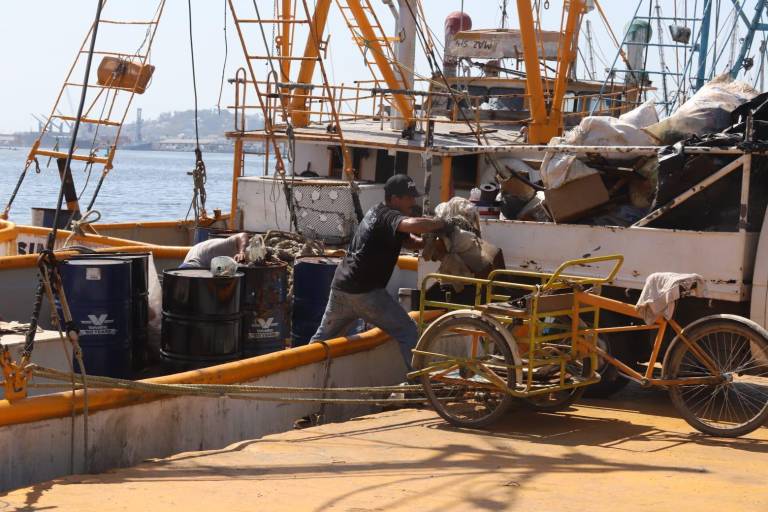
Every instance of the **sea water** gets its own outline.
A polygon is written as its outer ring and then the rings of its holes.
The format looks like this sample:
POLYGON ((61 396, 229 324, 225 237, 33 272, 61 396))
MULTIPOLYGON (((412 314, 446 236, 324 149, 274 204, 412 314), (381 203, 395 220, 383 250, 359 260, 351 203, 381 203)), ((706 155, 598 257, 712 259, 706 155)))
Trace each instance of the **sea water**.
MULTIPOLYGON (((94 206, 102 215, 101 222, 118 222, 138 220, 182 220, 187 214, 193 194, 192 177, 186 174, 194 169, 195 159, 193 152, 117 150, 113 168, 105 179, 94 206)), ((56 162, 39 157, 41 171, 38 175, 31 166, 12 207, 9 220, 22 224, 31 223, 31 207, 55 208, 60 182, 56 162)), ((203 153, 207 174, 206 190, 207 194, 206 208, 210 215, 215 207, 227 213, 230 207, 233 155, 229 153, 203 153)), ((4 209, 22 170, 28 153, 28 148, 7 149, 0 147, 0 213, 4 209)), ((90 179, 82 163, 75 162, 72 166, 75 185, 82 210, 86 208, 92 197, 101 173, 102 166, 94 166, 90 179)), ((263 157, 249 157, 246 169, 248 175, 262 175, 263 157)))

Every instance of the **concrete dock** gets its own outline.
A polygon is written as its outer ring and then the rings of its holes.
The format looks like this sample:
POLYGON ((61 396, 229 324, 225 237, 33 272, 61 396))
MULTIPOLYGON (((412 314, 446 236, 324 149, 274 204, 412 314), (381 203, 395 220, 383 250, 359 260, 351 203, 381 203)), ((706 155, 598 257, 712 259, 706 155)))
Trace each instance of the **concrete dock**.
POLYGON ((699 434, 677 417, 664 392, 631 388, 612 400, 588 400, 561 413, 543 414, 520 408, 489 431, 454 430, 429 409, 405 409, 361 417, 350 421, 297 430, 232 445, 222 450, 187 453, 101 474, 73 476, 12 491, 0 497, 0 511, 42 510, 157 511, 174 510, 275 511, 279 510, 367 512, 400 510, 437 511, 515 510, 542 511, 607 511, 648 509, 658 511, 768 511, 768 427, 741 439, 718 439, 699 434))

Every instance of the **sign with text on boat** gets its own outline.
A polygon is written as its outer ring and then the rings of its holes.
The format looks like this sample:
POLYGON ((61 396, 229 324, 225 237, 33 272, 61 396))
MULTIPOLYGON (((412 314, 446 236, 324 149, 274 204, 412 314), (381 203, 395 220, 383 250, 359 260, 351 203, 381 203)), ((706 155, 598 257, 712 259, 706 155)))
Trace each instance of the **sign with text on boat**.
MULTIPOLYGON (((461 31, 454 35, 447 49, 449 55, 456 58, 475 58, 486 59, 523 58, 523 45, 520 30, 514 29, 495 29, 493 30, 473 30, 461 31)), ((538 31, 537 36, 537 44, 540 56, 548 60, 557 60, 561 34, 555 31, 538 31)))

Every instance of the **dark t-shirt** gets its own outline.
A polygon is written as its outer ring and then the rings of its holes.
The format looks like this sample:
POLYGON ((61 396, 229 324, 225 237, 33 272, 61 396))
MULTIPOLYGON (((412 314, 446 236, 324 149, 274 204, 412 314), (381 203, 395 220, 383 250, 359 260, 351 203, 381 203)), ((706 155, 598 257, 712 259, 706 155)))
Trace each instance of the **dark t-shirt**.
POLYGON ((410 235, 396 231, 399 225, 405 217, 402 213, 382 203, 368 211, 359 225, 349 246, 348 251, 335 273, 332 287, 348 293, 366 293, 376 289, 385 288, 394 270, 404 240, 408 239, 410 235))

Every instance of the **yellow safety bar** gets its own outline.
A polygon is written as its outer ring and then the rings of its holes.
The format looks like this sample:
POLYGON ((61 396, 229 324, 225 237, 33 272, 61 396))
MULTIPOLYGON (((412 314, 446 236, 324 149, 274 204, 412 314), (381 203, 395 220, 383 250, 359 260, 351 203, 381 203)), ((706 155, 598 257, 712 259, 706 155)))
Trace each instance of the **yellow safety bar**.
POLYGON ((596 285, 605 284, 613 281, 623 264, 624 259, 623 255, 608 255, 602 256, 569 260, 563 263, 552 273, 501 269, 492 271, 487 279, 482 279, 435 273, 430 273, 421 281, 419 313, 421 319, 427 307, 431 307, 452 310, 469 308, 481 305, 484 297, 486 302, 505 301, 511 298, 507 295, 500 295, 494 291, 499 288, 515 289, 534 293, 566 288, 575 285, 596 285), (426 299, 427 286, 436 281, 446 283, 466 285, 476 285, 474 305, 470 305, 438 301, 431 301, 426 299), (589 277, 577 276, 564 273, 567 269, 578 266, 587 265, 611 261, 615 263, 607 275, 600 277, 589 277), (540 280, 542 284, 538 285, 503 281, 498 279, 502 277, 515 277, 540 280))
POLYGON ((560 265, 544 285, 542 290, 546 290, 554 287, 557 282, 568 282, 582 285, 591 284, 603 284, 611 282, 619 272, 624 260, 624 256, 616 254, 597 257, 584 258, 566 261, 560 265), (577 266, 581 266, 604 262, 612 261, 616 262, 608 276, 599 278, 593 278, 566 276, 563 274, 566 269, 577 266))

